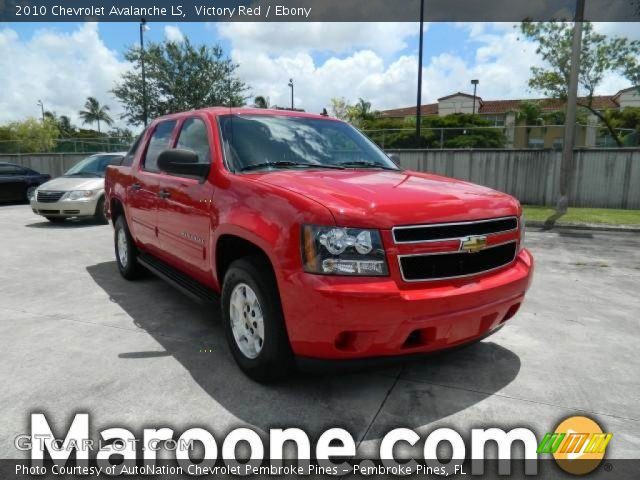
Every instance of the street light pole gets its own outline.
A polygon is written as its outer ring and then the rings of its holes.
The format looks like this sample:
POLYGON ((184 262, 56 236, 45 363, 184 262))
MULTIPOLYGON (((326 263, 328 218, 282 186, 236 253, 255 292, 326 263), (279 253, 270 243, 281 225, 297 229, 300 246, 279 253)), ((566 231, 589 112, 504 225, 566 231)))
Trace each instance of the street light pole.
POLYGON ((144 31, 148 29, 145 18, 141 18, 141 21, 139 25, 140 45, 141 50, 140 54, 141 64, 142 88, 143 117, 143 123, 146 128, 148 121, 148 112, 146 90, 145 62, 144 39, 144 31))
POLYGON ((420 23, 419 46, 418 73, 417 99, 416 106, 416 138, 417 146, 420 147, 421 143, 421 125, 422 81, 422 72, 423 50, 423 36, 424 14, 424 0, 421 0, 420 11, 420 23))
POLYGON ((45 122, 45 118, 44 105, 42 101, 43 100, 38 100, 37 105, 41 107, 42 122, 44 123, 45 122))
POLYGON ((292 78, 289 81, 288 85, 291 89, 291 110, 294 110, 294 82, 292 78))
POLYGON ((479 84, 479 80, 477 79, 473 79, 470 83, 474 85, 473 102, 472 114, 475 115, 476 111, 476 103, 477 85, 479 84))

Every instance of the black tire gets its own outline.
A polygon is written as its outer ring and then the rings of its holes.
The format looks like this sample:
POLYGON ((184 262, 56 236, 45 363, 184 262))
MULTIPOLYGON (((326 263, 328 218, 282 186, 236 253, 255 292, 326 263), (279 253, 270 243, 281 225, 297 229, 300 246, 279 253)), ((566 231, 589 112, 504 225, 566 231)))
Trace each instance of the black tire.
POLYGON ((101 197, 98 201, 95 212, 94 217, 95 222, 101 224, 108 224, 108 221, 105 215, 104 208, 105 198, 101 197))
POLYGON ((45 217, 49 222, 56 223, 61 223, 65 221, 65 218, 61 217, 47 217, 49 216, 45 217))
POLYGON ((138 252, 137 248, 130 234, 124 215, 120 215, 115 222, 114 231, 114 245, 116 261, 120 273, 126 280, 133 280, 141 276, 142 270, 141 265, 137 262, 138 252), (126 259, 119 251, 119 235, 124 235, 123 244, 126 248, 126 259))
POLYGON ((287 376, 293 370, 293 356, 287 334, 276 282, 270 267, 262 257, 253 256, 235 261, 230 265, 224 279, 221 302, 223 325, 227 341, 235 360, 243 372, 252 379, 261 383, 269 383, 287 376), (264 338, 261 349, 256 358, 250 358, 242 353, 234 337, 230 309, 231 298, 233 290, 240 284, 245 284, 252 289, 258 300, 264 323, 264 338))

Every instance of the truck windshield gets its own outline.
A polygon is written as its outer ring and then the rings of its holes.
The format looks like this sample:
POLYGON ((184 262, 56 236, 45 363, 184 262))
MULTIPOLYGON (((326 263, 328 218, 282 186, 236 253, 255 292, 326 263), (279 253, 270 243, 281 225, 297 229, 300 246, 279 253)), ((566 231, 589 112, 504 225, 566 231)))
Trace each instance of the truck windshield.
POLYGON ((94 155, 84 159, 69 169, 64 175, 66 177, 75 176, 102 177, 105 175, 106 167, 121 157, 114 155, 94 155))
POLYGON ((235 171, 246 171, 262 169, 331 168, 339 169, 348 168, 398 170, 397 166, 371 141, 356 129, 346 123, 325 119, 271 115, 225 115, 219 117, 219 123, 222 134, 225 156, 229 168, 235 171))

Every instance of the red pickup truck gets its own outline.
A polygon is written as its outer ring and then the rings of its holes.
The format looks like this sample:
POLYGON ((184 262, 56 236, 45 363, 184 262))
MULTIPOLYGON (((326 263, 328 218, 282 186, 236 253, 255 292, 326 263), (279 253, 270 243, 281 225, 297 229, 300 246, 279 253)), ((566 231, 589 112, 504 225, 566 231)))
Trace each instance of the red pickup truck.
POLYGON ((360 132, 345 122, 319 115, 258 109, 209 108, 157 118, 141 135, 120 166, 110 166, 106 176, 106 213, 114 225, 115 253, 120 274, 131 280, 146 268, 193 296, 204 301, 220 301, 225 333, 234 358, 245 373, 262 382, 284 376, 294 365, 339 362, 353 363, 431 352, 477 341, 501 327, 519 309, 533 274, 533 258, 523 246, 524 224, 519 201, 503 193, 461 181, 403 169, 360 132))

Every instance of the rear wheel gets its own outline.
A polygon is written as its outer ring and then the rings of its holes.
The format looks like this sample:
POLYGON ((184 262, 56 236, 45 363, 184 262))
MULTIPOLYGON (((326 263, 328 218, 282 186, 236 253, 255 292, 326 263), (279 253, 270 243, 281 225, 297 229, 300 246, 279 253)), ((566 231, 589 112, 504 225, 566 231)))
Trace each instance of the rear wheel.
POLYGON ((138 251, 129 232, 127 224, 124 215, 120 215, 115 222, 114 235, 114 241, 116 261, 120 273, 125 279, 130 280, 136 279, 140 276, 142 268, 137 261, 138 251))
POLYGON ((235 360, 246 375, 259 382, 270 382, 286 376, 292 370, 293 358, 286 330, 276 283, 270 268, 261 257, 250 257, 232 262, 225 276, 222 292, 223 323, 227 340, 235 360))
POLYGON ((101 197, 97 203, 96 210, 94 216, 95 221, 100 224, 108 224, 107 218, 106 218, 104 210, 104 205, 105 201, 104 197, 101 197))

